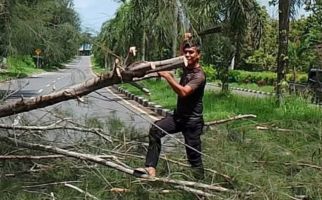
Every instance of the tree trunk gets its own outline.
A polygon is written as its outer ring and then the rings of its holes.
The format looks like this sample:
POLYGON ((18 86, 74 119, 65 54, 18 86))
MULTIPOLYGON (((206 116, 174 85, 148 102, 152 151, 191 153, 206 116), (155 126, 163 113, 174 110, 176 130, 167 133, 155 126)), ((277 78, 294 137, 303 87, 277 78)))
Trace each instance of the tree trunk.
POLYGON ((230 65, 228 64, 227 64, 223 66, 223 70, 221 76, 222 88, 222 92, 227 93, 229 90, 228 76, 229 70, 230 65))
POLYGON ((132 82, 134 78, 138 77, 142 77, 145 75, 159 71, 167 71, 181 67, 187 64, 184 56, 178 57, 166 60, 151 62, 135 63, 131 66, 129 71, 121 71, 120 68, 115 68, 113 73, 108 73, 88 80, 83 83, 78 84, 69 88, 46 95, 36 97, 28 99, 23 99, 8 103, 0 106, 0 118, 3 117, 28 111, 49 106, 60 102, 72 99, 78 99, 82 96, 86 95, 96 90, 119 83, 124 82, 132 82))
POLYGON ((0 17, 0 36, 1 40, 0 45, 0 56, 3 57, 7 57, 9 53, 9 47, 11 47, 10 40, 11 42, 10 22, 11 4, 14 4, 7 0, 3 0, 2 3, 0 17))
POLYGON ((105 53, 104 58, 104 67, 107 71, 108 69, 108 55, 109 54, 105 53))
POLYGON ((141 57, 142 61, 145 61, 146 57, 146 32, 145 27, 143 31, 142 42, 142 48, 141 46, 142 50, 142 59, 141 57))
POLYGON ((177 43, 178 27, 178 21, 177 23, 178 15, 178 8, 176 0, 173 0, 174 11, 173 22, 173 34, 172 51, 172 57, 176 57, 177 55, 177 43))
POLYGON ((280 104, 282 100, 282 84, 285 79, 285 69, 287 68, 288 62, 288 40, 289 26, 290 4, 290 0, 280 0, 279 3, 279 44, 277 62, 278 66, 277 67, 277 75, 276 92, 277 102, 280 104))

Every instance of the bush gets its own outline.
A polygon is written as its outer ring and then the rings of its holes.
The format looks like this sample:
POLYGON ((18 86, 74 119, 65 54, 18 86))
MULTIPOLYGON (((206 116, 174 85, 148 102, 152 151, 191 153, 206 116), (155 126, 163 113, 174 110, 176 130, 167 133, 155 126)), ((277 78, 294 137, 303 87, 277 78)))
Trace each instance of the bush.
POLYGON ((308 79, 308 78, 307 74, 301 74, 297 80, 297 82, 304 84, 307 83, 308 79))
POLYGON ((276 73, 270 72, 252 72, 240 70, 234 70, 229 72, 229 80, 230 82, 245 83, 255 83, 261 85, 273 85, 273 84, 276 79, 276 73))
POLYGON ((8 59, 8 63, 11 69, 22 70, 26 68, 30 68, 31 67, 35 68, 36 67, 34 62, 33 61, 32 57, 28 56, 16 56, 14 57, 9 57, 8 59))
POLYGON ((8 66, 7 73, 10 74, 11 78, 20 78, 25 77, 31 74, 42 71, 41 69, 36 68, 36 67, 31 56, 12 56, 8 57, 8 66))
POLYGON ((230 70, 229 73, 229 80, 228 78, 229 82, 238 82, 238 77, 240 76, 241 72, 237 70, 230 70))
POLYGON ((202 67, 206 75, 207 80, 210 81, 215 81, 217 78, 217 72, 214 65, 207 65, 203 64, 202 67))
MULTIPOLYGON (((307 81, 307 74, 302 72, 296 72, 296 78, 295 82, 298 83, 306 83, 307 81)), ((293 74, 291 73, 286 75, 286 80, 289 82, 293 82, 293 74)))
MULTIPOLYGON (((235 82, 241 84, 255 83, 256 84, 260 86, 269 85, 273 85, 276 81, 276 73, 268 71, 266 72, 254 72, 239 70, 233 70, 229 72, 229 82, 235 82)), ((296 83, 300 83, 304 84, 307 83, 307 74, 302 72, 297 72, 296 75, 296 83)), ((292 81, 293 76, 291 73, 286 75, 286 81, 290 82, 291 81, 292 81)))

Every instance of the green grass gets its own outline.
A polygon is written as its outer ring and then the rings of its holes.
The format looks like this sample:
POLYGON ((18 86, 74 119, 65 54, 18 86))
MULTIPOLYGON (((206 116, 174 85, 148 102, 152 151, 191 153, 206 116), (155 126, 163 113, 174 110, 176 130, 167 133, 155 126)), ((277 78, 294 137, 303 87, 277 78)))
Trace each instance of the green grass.
MULTIPOLYGON (((322 199, 322 153, 322 109, 308 104, 304 100, 292 96, 285 98, 282 106, 277 106, 274 98, 256 98, 217 93, 207 91, 204 98, 204 113, 207 121, 220 120, 240 114, 255 114, 258 118, 230 122, 208 128, 202 136, 203 152, 208 156, 203 156, 205 167, 229 176, 233 179, 228 182, 218 174, 207 172, 206 177, 202 182, 209 184, 219 184, 236 192, 234 193, 216 193, 215 197, 209 199, 250 199, 254 200, 271 199, 277 200, 292 199, 299 199, 304 196, 308 199, 322 199), (270 130, 257 130, 258 126, 266 127, 270 130), (287 129, 282 131, 276 128, 287 129)), ((62 159, 54 161, 37 161, 38 166, 47 166, 47 170, 37 173, 16 173, 31 169, 35 162, 0 161, 1 175, 15 173, 15 177, 1 177, 0 186, 0 199, 27 199, 51 199, 50 192, 54 194, 56 199, 87 199, 82 194, 61 184, 49 186, 26 188, 24 186, 63 181, 81 181, 73 184, 101 199, 183 199, 196 199, 196 196, 187 192, 179 191, 167 184, 142 182, 132 177, 106 167, 100 166, 90 168, 86 167, 91 164, 71 159, 62 159), (129 188, 131 192, 118 194, 110 192, 111 188, 129 188), (159 192, 164 189, 173 191, 165 195, 159 192)), ((78 145, 74 149, 85 153, 100 154, 111 154, 110 150, 115 149, 120 152, 144 156, 147 147, 135 142, 147 142, 146 132, 125 126, 123 122, 116 118, 107 119, 89 118, 83 124, 92 127, 102 128, 110 133, 115 139, 115 143, 105 143, 99 138, 91 138, 78 145)), ((168 108, 173 108, 176 103, 176 94, 162 81, 149 80, 142 83, 152 92, 148 98, 168 108)), ((162 177, 168 177, 187 180, 192 180, 190 168, 182 167, 172 163, 160 160, 158 167, 158 175, 162 177)), ((177 143, 175 149, 167 153, 167 157, 186 164, 185 148, 177 143)), ((26 154, 39 155, 41 152, 28 150, 19 151, 14 147, 9 147, 1 143, 0 150, 0 155, 13 154, 26 154)), ((121 161, 132 167, 143 166, 144 159, 131 156, 119 156, 121 161)), ((128 90, 139 95, 143 93, 131 86, 123 84, 128 90)), ((34 142, 39 140, 30 139, 34 142)))
MULTIPOLYGON (((273 97, 267 98, 260 98, 240 96, 229 94, 224 94, 207 91, 204 97, 204 114, 206 121, 210 121, 224 119, 241 114, 253 114, 258 115, 256 119, 236 121, 222 125, 218 125, 207 130, 203 137, 203 145, 204 153, 210 157, 204 157, 205 165, 233 177, 233 182, 228 186, 240 191, 249 192, 256 191, 249 199, 288 199, 292 197, 304 196, 309 199, 322 199, 321 171, 322 167, 321 145, 322 139, 322 109, 316 106, 308 105, 305 100, 293 96, 285 97, 283 104, 278 106, 273 97), (257 130, 258 126, 270 128, 268 131, 257 130), (284 132, 277 129, 286 129, 284 132)), ((163 105, 164 100, 171 101, 175 106, 175 100, 172 98, 164 98, 160 100, 153 96, 159 96, 156 91, 160 91, 156 85, 161 83, 148 83, 157 90, 152 90, 150 99, 156 98, 157 103, 163 105)), ((246 199, 247 197, 241 194, 237 199, 246 199)), ((163 97, 169 92, 162 90, 163 97)), ((217 181, 221 180, 220 176, 214 176, 217 181)), ((233 197, 223 195, 224 199, 233 197)), ((160 89, 165 86, 159 86, 160 89)))
POLYGON ((0 81, 2 81, 19 78, 23 78, 31 75, 37 73, 41 73, 47 71, 51 71, 54 69, 52 68, 36 68, 35 64, 33 62, 31 57, 27 56, 20 56, 18 57, 9 57, 8 60, 8 67, 0 72, 0 81))
POLYGON ((148 88, 151 94, 147 95, 135 87, 130 84, 125 84, 119 85, 122 87, 132 93, 136 95, 140 95, 145 97, 147 100, 159 103, 161 105, 165 108, 172 109, 175 107, 176 99, 176 95, 173 90, 172 90, 168 84, 163 84, 164 80, 147 80, 142 82, 144 87, 148 88))
POLYGON ((91 64, 93 72, 97 74, 102 74, 107 72, 107 70, 95 62, 95 58, 94 60, 92 56, 91 59, 91 64))

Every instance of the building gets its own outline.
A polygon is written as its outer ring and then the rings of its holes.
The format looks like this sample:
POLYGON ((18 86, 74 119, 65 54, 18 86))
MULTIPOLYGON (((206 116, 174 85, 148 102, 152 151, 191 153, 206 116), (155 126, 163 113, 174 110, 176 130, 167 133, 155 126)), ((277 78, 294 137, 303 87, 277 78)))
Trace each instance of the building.
POLYGON ((81 45, 79 49, 79 55, 82 56, 88 56, 92 54, 92 44, 86 43, 85 43, 81 45))

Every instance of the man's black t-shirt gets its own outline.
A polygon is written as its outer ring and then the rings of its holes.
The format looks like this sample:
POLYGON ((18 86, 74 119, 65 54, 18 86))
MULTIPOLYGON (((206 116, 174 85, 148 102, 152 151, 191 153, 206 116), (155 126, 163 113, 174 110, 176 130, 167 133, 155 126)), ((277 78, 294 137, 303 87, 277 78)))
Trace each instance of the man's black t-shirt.
POLYGON ((205 73, 203 71, 201 67, 191 69, 184 67, 183 69, 183 73, 180 80, 180 85, 184 86, 188 85, 192 88, 193 92, 189 95, 185 97, 179 97, 178 95, 177 104, 176 115, 179 117, 185 118, 198 117, 202 117, 203 107, 203 100, 204 90, 206 83, 205 73))

